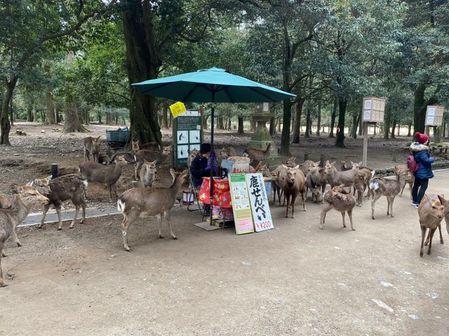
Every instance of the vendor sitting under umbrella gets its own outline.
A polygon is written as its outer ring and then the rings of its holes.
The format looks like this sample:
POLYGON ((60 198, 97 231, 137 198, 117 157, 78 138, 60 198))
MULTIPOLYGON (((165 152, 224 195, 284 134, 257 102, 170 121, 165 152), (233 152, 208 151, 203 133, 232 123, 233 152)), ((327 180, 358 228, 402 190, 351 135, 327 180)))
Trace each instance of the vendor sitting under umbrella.
MULTIPOLYGON (((193 187, 197 189, 201 188, 203 177, 211 177, 211 168, 213 172, 213 176, 215 176, 217 172, 217 162, 214 153, 211 153, 211 145, 208 143, 204 143, 200 145, 200 150, 198 155, 192 160, 190 168, 191 175, 193 187)), ((204 209, 206 212, 210 212, 210 207, 208 204, 204 204, 204 209)))

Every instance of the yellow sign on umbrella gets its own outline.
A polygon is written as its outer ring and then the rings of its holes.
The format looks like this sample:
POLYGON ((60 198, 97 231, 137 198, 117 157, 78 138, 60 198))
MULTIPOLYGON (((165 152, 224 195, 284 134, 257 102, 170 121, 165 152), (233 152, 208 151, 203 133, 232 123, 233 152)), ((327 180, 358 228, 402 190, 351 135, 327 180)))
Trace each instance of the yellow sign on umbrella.
POLYGON ((186 112, 186 108, 183 102, 177 102, 169 106, 171 112, 173 116, 173 118, 175 118, 181 115, 186 112))

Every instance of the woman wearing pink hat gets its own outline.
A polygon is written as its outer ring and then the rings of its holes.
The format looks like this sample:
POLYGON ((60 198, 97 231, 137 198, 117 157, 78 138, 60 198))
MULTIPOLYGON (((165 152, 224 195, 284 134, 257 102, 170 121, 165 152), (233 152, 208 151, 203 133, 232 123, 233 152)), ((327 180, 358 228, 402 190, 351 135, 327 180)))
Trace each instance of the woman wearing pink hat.
POLYGON ((417 208, 423 197, 428 186, 428 180, 434 176, 431 167, 432 164, 436 159, 430 155, 429 148, 429 144, 430 140, 429 136, 423 133, 416 132, 414 137, 416 141, 411 144, 410 149, 415 159, 417 167, 416 171, 414 172, 415 180, 412 191, 412 205, 417 208))

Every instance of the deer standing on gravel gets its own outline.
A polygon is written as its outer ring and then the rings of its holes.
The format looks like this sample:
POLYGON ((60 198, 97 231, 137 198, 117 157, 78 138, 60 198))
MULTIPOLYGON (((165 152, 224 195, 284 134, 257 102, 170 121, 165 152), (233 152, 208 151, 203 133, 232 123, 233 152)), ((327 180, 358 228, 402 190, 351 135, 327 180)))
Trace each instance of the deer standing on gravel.
POLYGON ((39 191, 35 188, 29 185, 16 186, 15 191, 17 193, 10 202, 11 206, 7 208, 0 209, 0 287, 6 286, 3 276, 1 264, 1 259, 5 255, 3 251, 4 245, 9 236, 13 235, 14 240, 19 247, 21 244, 17 237, 16 230, 17 225, 21 223, 26 217, 33 206, 40 204, 45 204, 49 201, 48 198, 39 193, 39 191))
POLYGON ((61 209, 62 203, 65 201, 70 200, 75 207, 75 215, 69 227, 71 229, 74 227, 79 211, 80 206, 82 210, 82 218, 79 223, 83 223, 85 219, 86 207, 86 203, 85 196, 88 183, 77 175, 73 174, 67 174, 48 181, 46 186, 42 185, 36 180, 32 182, 32 185, 37 187, 41 193, 48 197, 49 201, 44 207, 41 222, 38 228, 42 228, 45 221, 46 215, 51 205, 53 205, 56 210, 58 218, 58 230, 62 230, 61 209))
POLYGON ((387 205, 387 216, 393 217, 393 205, 395 197, 398 195, 401 189, 400 180, 399 176, 396 176, 396 179, 394 180, 383 178, 373 178, 370 183, 369 187, 373 195, 371 204, 372 214, 372 219, 375 220, 374 213, 375 204, 381 196, 386 196, 388 204, 387 205))
POLYGON ((165 165, 170 162, 171 152, 171 146, 165 146, 161 151, 157 150, 145 149, 141 149, 134 153, 134 159, 136 164, 135 167, 134 177, 138 182, 140 179, 140 174, 142 165, 145 160, 149 162, 156 161, 158 165, 165 165))
POLYGON ((287 170, 286 182, 283 188, 284 194, 286 201, 287 205, 286 210, 286 218, 288 218, 289 208, 291 207, 292 211, 291 212, 291 218, 294 218, 294 207, 296 198, 298 194, 301 194, 303 205, 303 210, 306 211, 305 196, 305 177, 303 173, 299 168, 299 165, 293 168, 289 168, 286 166, 283 167, 287 170))
POLYGON ((115 165, 104 165, 94 162, 85 162, 79 165, 80 172, 83 178, 90 182, 102 183, 106 185, 109 191, 110 200, 112 201, 112 190, 117 198, 116 184, 122 173, 122 167, 127 164, 126 158, 119 156, 115 160, 115 165))
POLYGON ((396 165, 394 168, 394 173, 401 178, 401 188, 400 197, 402 197, 403 192, 407 184, 409 185, 410 195, 412 198, 412 190, 415 178, 406 165, 396 165))
POLYGON ((172 229, 170 218, 170 212, 175 202, 176 197, 182 188, 188 185, 188 171, 186 170, 181 173, 175 173, 172 168, 170 171, 174 178, 173 184, 168 188, 147 188, 139 187, 130 189, 121 194, 117 202, 117 208, 123 215, 123 220, 121 224, 122 234, 123 246, 126 251, 130 251, 128 244, 128 229, 133 222, 141 216, 159 216, 159 238, 163 238, 162 233, 162 222, 164 217, 168 223, 171 236, 173 239, 177 239, 172 229))
POLYGON ((145 187, 152 187, 156 179, 157 175, 157 167, 156 165, 157 161, 155 160, 151 162, 144 160, 141 167, 139 175, 140 179, 140 183, 145 187))
POLYGON ((324 198, 325 204, 321 211, 320 222, 320 229, 324 229, 325 220, 327 212, 334 209, 340 212, 342 216, 343 224, 343 228, 346 228, 345 221, 345 213, 347 213, 350 220, 351 230, 355 231, 353 226, 352 213, 354 207, 356 203, 355 197, 345 190, 343 186, 336 186, 324 194, 324 198))
POLYGON ((85 161, 89 161, 91 157, 91 155, 94 162, 99 162, 100 142, 100 136, 96 138, 90 136, 83 139, 83 143, 84 159, 85 161))
MULTIPOLYGON (((426 194, 420 203, 418 209, 419 218, 422 236, 421 242, 420 255, 422 258, 423 254, 423 247, 427 229, 429 229, 428 231, 427 238, 425 244, 429 246, 427 254, 430 255, 431 253, 431 249, 433 236, 437 228, 439 229, 440 237, 440 243, 444 245, 441 229, 441 223, 442 219, 446 216, 446 224, 449 225, 448 219, 449 209, 449 201, 445 200, 442 196, 438 195, 438 196, 426 194)), ((449 234, 449 228, 447 227, 448 232, 449 234)))

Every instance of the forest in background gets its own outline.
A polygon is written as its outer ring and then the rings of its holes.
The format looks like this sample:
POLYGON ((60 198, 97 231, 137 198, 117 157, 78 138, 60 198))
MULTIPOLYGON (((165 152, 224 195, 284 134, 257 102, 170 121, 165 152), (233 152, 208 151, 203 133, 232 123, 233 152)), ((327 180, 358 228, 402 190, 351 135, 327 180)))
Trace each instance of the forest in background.
MULTIPOLYGON (((11 123, 18 119, 52 124, 62 122, 66 132, 85 131, 84 125, 92 122, 109 124, 129 122, 133 138, 143 142, 161 142, 161 127, 170 127, 169 101, 141 95, 130 87, 130 83, 216 66, 246 77, 297 94, 295 100, 286 100, 274 106, 269 132, 281 134, 281 153, 288 153, 290 143, 300 143, 301 136, 310 137, 313 129, 319 134, 324 125, 337 146, 344 146, 345 135, 355 137, 361 133, 361 109, 363 96, 386 97, 387 103, 382 130, 385 138, 394 137, 399 126, 407 126, 410 131, 424 131, 426 105, 449 105, 449 2, 444 0, 377 0, 138 0, 82 1, 0 0, 0 74, 1 82, 0 107, 1 144, 8 145, 11 123)), ((250 125, 254 104, 218 104, 216 108, 218 129, 234 129, 241 134, 245 131, 244 125, 250 125)), ((209 104, 189 106, 204 111, 204 126, 207 127, 209 104)), ((447 136, 449 119, 447 115, 440 133, 447 136)))

